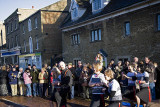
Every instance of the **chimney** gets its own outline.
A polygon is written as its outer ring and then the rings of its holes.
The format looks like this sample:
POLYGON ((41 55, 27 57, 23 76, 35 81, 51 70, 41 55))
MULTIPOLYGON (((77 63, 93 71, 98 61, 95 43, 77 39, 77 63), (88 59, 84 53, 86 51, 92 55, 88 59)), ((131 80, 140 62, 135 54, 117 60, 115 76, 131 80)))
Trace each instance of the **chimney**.
POLYGON ((32 6, 32 9, 34 9, 34 6, 32 6))

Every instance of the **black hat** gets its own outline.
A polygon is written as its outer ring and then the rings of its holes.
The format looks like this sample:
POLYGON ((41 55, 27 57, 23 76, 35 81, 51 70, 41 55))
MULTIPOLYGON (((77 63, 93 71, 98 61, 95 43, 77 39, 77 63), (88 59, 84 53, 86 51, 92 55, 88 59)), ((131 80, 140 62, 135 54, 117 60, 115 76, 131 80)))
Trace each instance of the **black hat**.
POLYGON ((31 64, 28 64, 28 66, 31 66, 31 64))

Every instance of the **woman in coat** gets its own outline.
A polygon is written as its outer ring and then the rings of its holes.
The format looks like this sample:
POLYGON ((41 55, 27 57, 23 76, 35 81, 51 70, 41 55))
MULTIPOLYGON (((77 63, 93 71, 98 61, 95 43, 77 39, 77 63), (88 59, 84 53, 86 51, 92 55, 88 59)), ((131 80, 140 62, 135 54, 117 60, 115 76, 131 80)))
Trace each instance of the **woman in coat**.
POLYGON ((30 74, 30 69, 28 68, 27 67, 23 75, 24 81, 25 84, 27 88, 26 93, 27 98, 28 97, 32 97, 31 86, 32 81, 31 80, 32 78, 30 74))
POLYGON ((7 74, 8 76, 6 69, 5 65, 4 67, 3 65, 2 68, 0 71, 0 96, 4 96, 8 94, 7 83, 7 74))

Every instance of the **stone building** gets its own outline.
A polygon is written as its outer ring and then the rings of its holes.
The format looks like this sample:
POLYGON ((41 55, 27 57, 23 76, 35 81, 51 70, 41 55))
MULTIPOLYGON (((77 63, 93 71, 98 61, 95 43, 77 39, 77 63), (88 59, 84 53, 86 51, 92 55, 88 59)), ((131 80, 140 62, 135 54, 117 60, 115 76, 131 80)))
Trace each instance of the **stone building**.
POLYGON ((146 56, 150 57, 152 61, 158 62, 160 65, 160 31, 160 0, 72 0, 70 8, 70 12, 64 21, 61 27, 62 30, 63 56, 65 62, 72 62, 76 64, 78 60, 82 60, 82 62, 87 63, 93 63, 94 60, 97 53, 102 53, 101 50, 106 53, 106 63, 112 59, 115 59, 116 63, 119 60, 125 61, 127 60, 131 61, 133 57, 137 56, 140 60, 144 60, 145 55, 146 56))
POLYGON ((19 22, 20 22, 30 15, 37 11, 38 10, 32 9, 25 9, 20 8, 16 9, 8 18, 6 18, 4 22, 6 34, 6 47, 7 49, 1 51, 3 51, 1 57, 4 57, 6 63, 9 64, 7 63, 11 63, 13 64, 18 63, 18 55, 20 55, 20 27, 19 22))
POLYGON ((69 2, 69 0, 60 0, 60 1, 38 10, 38 11, 26 18, 22 21, 20 23, 20 37, 21 51, 21 55, 19 55, 19 61, 20 66, 24 68, 29 64, 33 65, 34 64, 38 67, 36 68, 41 68, 42 66, 42 64, 46 63, 52 66, 54 63, 60 60, 61 60, 62 46, 61 29, 59 28, 62 22, 67 15, 69 6, 68 7, 67 2, 69 2))
POLYGON ((3 50, 3 45, 7 44, 6 43, 6 37, 5 34, 6 36, 5 31, 5 26, 3 22, 4 21, 0 21, 0 45, 3 50))

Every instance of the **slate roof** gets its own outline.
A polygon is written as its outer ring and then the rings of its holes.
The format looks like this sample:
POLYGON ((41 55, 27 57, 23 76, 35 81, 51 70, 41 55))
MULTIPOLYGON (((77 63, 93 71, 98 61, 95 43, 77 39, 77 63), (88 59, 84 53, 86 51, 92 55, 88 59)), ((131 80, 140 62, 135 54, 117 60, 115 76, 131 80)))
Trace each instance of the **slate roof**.
MULTIPOLYGON (((105 6, 102 11, 96 14, 92 14, 92 4, 89 3, 89 0, 83 0, 81 1, 86 1, 82 3, 82 4, 87 2, 87 9, 83 16, 78 19, 79 20, 73 21, 71 19, 71 13, 68 14, 68 15, 63 22, 61 26, 61 28, 68 27, 72 25, 77 24, 81 22, 84 22, 85 21, 96 17, 99 16, 106 14, 108 14, 117 10, 122 9, 135 4, 138 3, 143 2, 148 0, 111 0, 108 5, 105 6)), ((82 0, 78 0, 76 1, 80 1, 82 0)), ((79 5, 81 6, 83 5, 79 5)))

